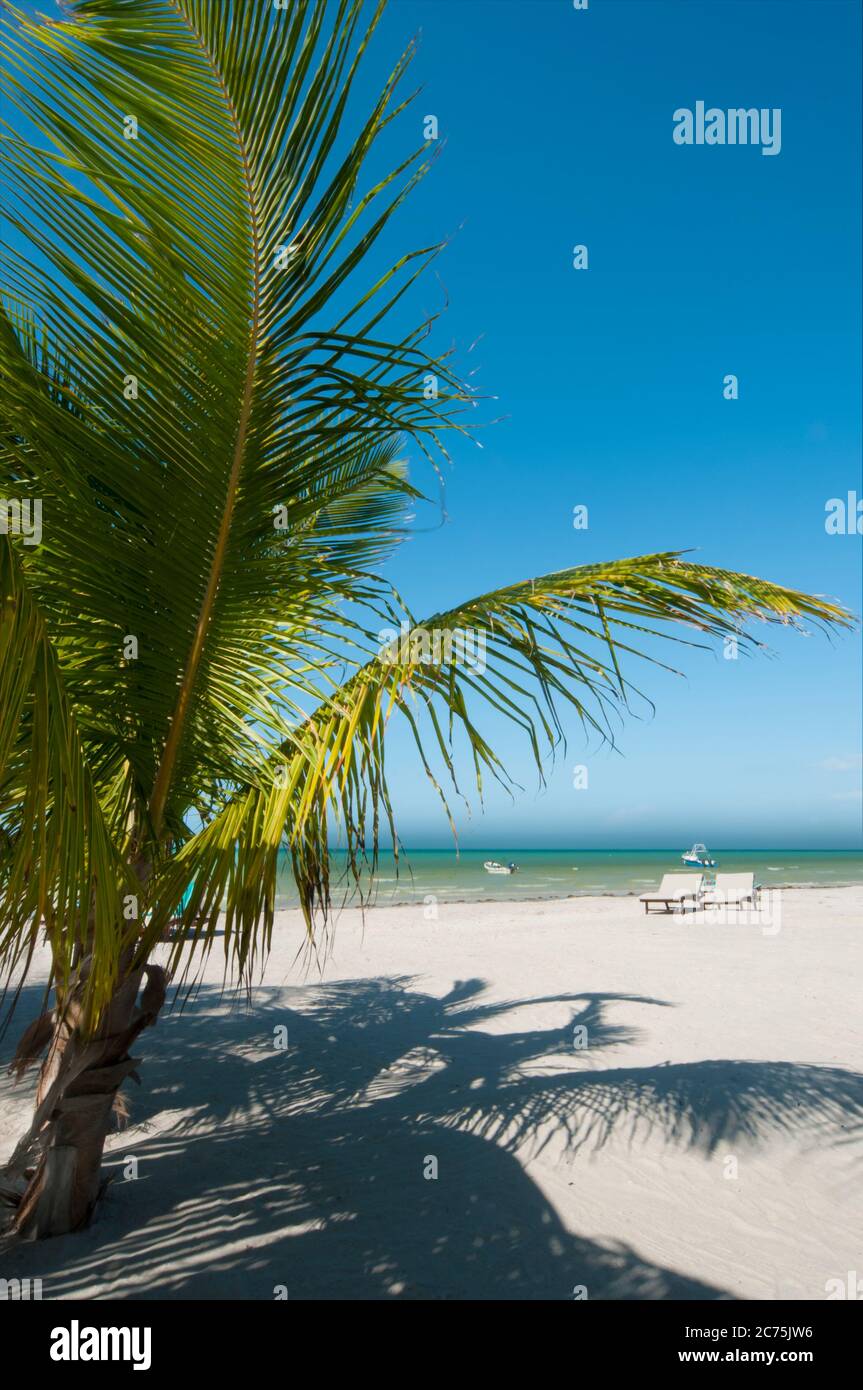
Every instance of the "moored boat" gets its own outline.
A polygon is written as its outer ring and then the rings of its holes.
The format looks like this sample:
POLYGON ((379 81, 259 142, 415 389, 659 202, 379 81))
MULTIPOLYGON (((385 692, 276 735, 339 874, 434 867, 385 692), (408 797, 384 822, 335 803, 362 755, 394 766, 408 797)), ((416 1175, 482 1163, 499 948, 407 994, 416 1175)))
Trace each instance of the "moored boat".
POLYGON ((507 865, 494 861, 485 861, 483 865, 486 872, 493 874, 511 874, 517 871, 518 867, 514 862, 507 865))
POLYGON ((710 857, 706 845, 697 841, 691 848, 681 856, 683 864, 689 867, 710 868, 716 867, 717 861, 710 857))

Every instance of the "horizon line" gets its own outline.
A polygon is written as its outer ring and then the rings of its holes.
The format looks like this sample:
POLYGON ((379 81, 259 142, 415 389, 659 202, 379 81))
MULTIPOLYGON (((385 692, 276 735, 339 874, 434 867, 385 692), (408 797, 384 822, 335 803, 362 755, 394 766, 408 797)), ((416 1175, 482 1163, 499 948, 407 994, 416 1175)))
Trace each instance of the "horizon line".
MULTIPOLYGON (((409 848, 403 845, 399 847, 401 853, 440 852, 451 850, 455 853, 468 852, 484 853, 496 850, 506 850, 526 852, 585 853, 683 853, 678 846, 599 846, 591 847, 506 845, 499 842, 492 845, 447 846, 443 845, 420 845, 409 848)), ((858 846, 819 847, 796 845, 757 845, 749 846, 719 845, 709 852, 782 853, 836 853, 863 854, 863 842, 858 846)), ((393 844, 387 844, 379 849, 393 849, 393 844)), ((344 847, 338 845, 339 852, 344 852, 344 847)))

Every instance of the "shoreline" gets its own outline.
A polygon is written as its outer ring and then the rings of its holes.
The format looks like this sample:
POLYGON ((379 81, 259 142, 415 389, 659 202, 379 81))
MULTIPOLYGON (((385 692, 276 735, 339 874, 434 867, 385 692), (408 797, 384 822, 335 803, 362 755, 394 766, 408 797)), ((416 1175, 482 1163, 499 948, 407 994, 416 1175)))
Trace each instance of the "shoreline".
MULTIPOLYGON (((438 904, 467 907, 476 904, 496 904, 510 906, 540 902, 564 902, 577 900, 640 899, 640 892, 633 890, 587 890, 580 892, 561 894, 554 893, 511 897, 436 897, 438 904)), ((382 902, 374 900, 359 901, 353 900, 333 904, 332 912, 402 909, 425 906, 424 898, 433 894, 419 894, 414 898, 382 902)), ((806 892, 863 889, 863 880, 824 883, 809 882, 801 883, 760 883, 760 891, 806 892)), ((275 914, 301 911, 298 903, 276 905, 275 914)))

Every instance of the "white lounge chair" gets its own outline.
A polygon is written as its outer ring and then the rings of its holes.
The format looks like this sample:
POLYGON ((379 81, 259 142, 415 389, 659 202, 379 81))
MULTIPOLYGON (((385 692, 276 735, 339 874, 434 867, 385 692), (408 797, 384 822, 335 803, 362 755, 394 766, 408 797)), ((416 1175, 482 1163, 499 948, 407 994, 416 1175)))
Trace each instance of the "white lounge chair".
POLYGON ((704 878, 703 874, 679 873, 664 874, 658 890, 640 895, 640 899, 644 904, 646 914, 652 905, 667 912, 674 910, 684 911, 687 905, 698 908, 700 900, 704 878))
POLYGON ((740 907, 746 903, 757 904, 760 885, 756 885, 754 873, 717 873, 715 884, 704 897, 704 906, 713 906, 740 907))

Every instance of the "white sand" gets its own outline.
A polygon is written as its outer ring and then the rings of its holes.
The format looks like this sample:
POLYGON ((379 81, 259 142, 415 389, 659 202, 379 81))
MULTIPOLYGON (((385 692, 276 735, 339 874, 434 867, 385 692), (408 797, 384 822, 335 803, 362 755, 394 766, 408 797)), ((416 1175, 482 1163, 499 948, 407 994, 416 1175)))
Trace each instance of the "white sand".
MULTIPOLYGON (((250 1011, 219 1000, 220 967, 214 956, 196 1002, 142 1037, 142 1090, 132 1087, 132 1123, 110 1141, 109 1166, 116 1176, 94 1226, 77 1236, 1 1252, 0 1277, 42 1277, 44 1297, 272 1299, 277 1285, 294 1298, 571 1298, 578 1285, 592 1298, 821 1298, 863 1264, 860 1182, 863 1157, 863 1042, 859 1025, 863 950, 863 888, 785 890, 779 923, 727 925, 699 917, 646 917, 636 899, 576 899, 543 903, 440 905, 437 921, 412 907, 341 914, 322 981, 294 960, 303 935, 295 913, 281 914, 273 954, 250 1011), (587 1048, 573 1048, 573 1024, 587 1026, 587 1048), (274 1028, 288 1027, 288 1050, 274 1049, 274 1028), (137 1181, 124 1180, 127 1156, 137 1159, 137 1181), (437 1180, 423 1177, 430 1156, 437 1159, 437 1180)), ((13 1089, 7 1077, 0 1090, 0 1153, 6 1153, 27 1121, 32 1083, 13 1089)), ((16 1038, 38 1006, 37 976, 13 1031, 16 1038)))

